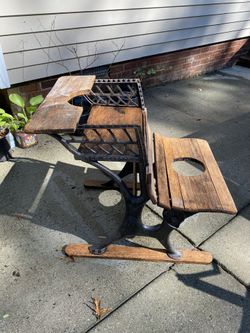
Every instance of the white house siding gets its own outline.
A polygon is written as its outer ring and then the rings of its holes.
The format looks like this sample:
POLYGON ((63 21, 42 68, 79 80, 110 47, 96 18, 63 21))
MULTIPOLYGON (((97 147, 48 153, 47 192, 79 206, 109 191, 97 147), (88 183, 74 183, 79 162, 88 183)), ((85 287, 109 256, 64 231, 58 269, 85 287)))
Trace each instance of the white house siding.
POLYGON ((250 36, 250 1, 228 0, 128 0, 96 0, 92 1, 84 0, 72 0, 68 1, 56 0, 45 0, 41 1, 29 0, 0 0, 0 43, 2 47, 9 76, 12 84, 78 70, 81 68, 92 67, 168 52, 214 43, 250 36))

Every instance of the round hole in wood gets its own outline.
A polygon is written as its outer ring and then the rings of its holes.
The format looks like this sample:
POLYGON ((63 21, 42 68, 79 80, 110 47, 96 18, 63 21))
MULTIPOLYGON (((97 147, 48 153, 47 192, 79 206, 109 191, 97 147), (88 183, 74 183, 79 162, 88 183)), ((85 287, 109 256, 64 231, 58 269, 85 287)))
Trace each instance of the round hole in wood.
POLYGON ((201 174, 205 171, 205 167, 203 163, 198 160, 191 158, 181 158, 173 161, 173 167, 175 171, 179 174, 183 176, 197 176, 201 174))

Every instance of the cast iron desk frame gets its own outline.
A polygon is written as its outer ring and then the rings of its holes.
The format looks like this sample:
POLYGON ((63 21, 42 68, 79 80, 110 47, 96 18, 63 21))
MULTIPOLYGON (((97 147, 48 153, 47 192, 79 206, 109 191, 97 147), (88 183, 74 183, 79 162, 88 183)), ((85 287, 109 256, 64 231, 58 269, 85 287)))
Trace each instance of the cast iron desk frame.
MULTIPOLYGON (((146 168, 148 164, 148 152, 147 112, 144 101, 141 85, 139 79, 97 79, 90 94, 83 97, 92 105, 98 105, 118 107, 140 107, 142 114, 142 126, 134 125, 99 125, 77 124, 77 131, 83 132, 83 139, 77 139, 73 136, 66 136, 58 134, 50 134, 55 138, 68 150, 74 155, 75 159, 88 163, 98 169, 112 180, 103 185, 107 188, 111 188, 115 183, 124 198, 125 202, 125 211, 124 218, 118 233, 114 238, 110 238, 101 244, 89 246, 89 251, 94 254, 101 254, 105 252, 108 245, 125 237, 132 237, 136 235, 142 235, 157 238, 163 245, 166 249, 167 254, 174 259, 179 259, 181 255, 178 251, 174 249, 169 240, 169 233, 178 226, 189 214, 172 210, 168 210, 164 209, 163 216, 163 223, 155 226, 144 225, 141 221, 141 213, 146 203, 149 199, 147 187, 147 177, 146 168), (139 175, 140 190, 132 193, 126 184, 123 180, 124 177, 132 173, 136 170, 139 175), (101 163, 101 161, 117 161, 126 163, 121 172, 117 174, 101 163), (116 131, 123 131, 127 139, 122 141, 117 139, 116 131), (103 130, 108 131, 113 140, 108 141, 103 139, 102 134, 103 130), (87 135, 85 135, 86 131, 92 132, 96 134, 97 140, 89 140, 87 135), (79 143, 86 148, 84 154, 72 144, 79 143), (130 134, 134 131, 134 135, 130 134)), ((137 183, 137 179, 133 180, 137 183)))
POLYGON ((110 188, 117 186, 125 201, 125 215, 117 236, 111 237, 101 244, 89 246, 89 252, 94 255, 103 254, 106 250, 108 245, 124 237, 132 237, 136 235, 143 235, 157 238, 164 246, 168 256, 175 260, 181 260, 181 253, 174 249, 169 240, 170 232, 178 227, 184 219, 193 214, 184 211, 171 208, 163 209, 163 223, 153 226, 144 225, 141 221, 141 214, 146 202, 150 199, 155 203, 154 191, 155 187, 153 155, 153 142, 147 122, 147 112, 144 101, 140 80, 136 79, 96 79, 92 76, 86 77, 79 77, 71 76, 59 78, 56 84, 25 128, 28 133, 40 133, 49 134, 59 141, 62 145, 74 155, 75 159, 86 162, 100 170, 110 179, 103 187, 110 188), (94 118, 94 123, 88 119, 93 107, 97 108, 98 112, 111 111, 115 113, 115 117, 106 121, 106 113, 100 122, 95 120, 99 113, 94 118), (103 161, 110 161, 125 162, 124 168, 117 174, 100 162, 103 161), (123 178, 134 172, 134 187, 135 191, 131 192, 123 178), (139 173, 140 190, 136 191, 137 179, 139 173), (81 139, 72 134, 75 130, 82 135, 81 139), (80 107, 76 106, 76 96, 81 99, 80 107), (121 113, 117 122, 117 112, 121 113), (127 116, 122 117, 127 112, 127 116), (81 121, 82 116, 85 121, 81 121))

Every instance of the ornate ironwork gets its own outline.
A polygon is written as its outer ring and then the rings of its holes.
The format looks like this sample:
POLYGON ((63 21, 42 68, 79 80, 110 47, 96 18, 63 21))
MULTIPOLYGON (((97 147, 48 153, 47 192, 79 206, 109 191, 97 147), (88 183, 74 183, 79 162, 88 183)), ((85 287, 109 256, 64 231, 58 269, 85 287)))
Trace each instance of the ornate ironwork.
POLYGON ((141 107, 143 110, 145 107, 141 84, 139 79, 97 79, 89 95, 83 97, 92 105, 118 106, 141 107))
POLYGON ((138 162, 144 163, 145 159, 145 149, 143 143, 141 128, 139 126, 131 125, 79 125, 78 129, 82 134, 82 139, 79 139, 72 135, 63 136, 64 140, 67 144, 81 143, 80 144, 75 155, 75 159, 80 159, 87 162, 92 161, 115 161, 138 162))

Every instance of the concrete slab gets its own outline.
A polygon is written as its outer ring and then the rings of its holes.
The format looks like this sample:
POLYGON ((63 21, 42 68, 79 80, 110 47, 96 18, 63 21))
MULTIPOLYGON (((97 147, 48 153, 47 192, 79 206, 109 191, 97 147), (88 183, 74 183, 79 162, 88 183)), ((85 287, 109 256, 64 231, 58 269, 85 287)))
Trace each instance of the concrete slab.
POLYGON ((247 286, 250 286, 250 216, 250 205, 247 208, 240 212, 240 215, 238 216, 219 231, 202 245, 201 248, 212 252, 216 260, 221 263, 224 267, 238 278, 243 283, 247 286))
POLYGON ((113 313, 89 332, 125 332, 202 332, 248 332, 250 321, 249 313, 250 309, 250 298, 246 288, 229 275, 215 266, 193 266, 189 265, 185 266, 180 265, 171 270, 160 277, 135 296, 121 308, 113 313))
MULTIPOLYGON (((60 162, 56 161, 57 155, 60 145, 52 139, 45 151, 40 154, 39 146, 29 150, 16 150, 15 155, 25 155, 29 158, 18 159, 15 164, 6 163, 4 169, 0 169, 2 180, 1 187, 0 218, 0 331, 6 333, 21 332, 78 332, 83 331, 96 320, 88 306, 92 296, 101 298, 103 305, 113 309, 160 274, 168 269, 170 265, 162 263, 100 260, 94 259, 78 259, 73 263, 60 252, 65 244, 76 242, 90 243, 99 241, 117 230, 122 220, 124 204, 118 191, 85 190, 82 185, 84 176, 84 169, 69 159, 67 154, 58 155, 60 162)), ((138 237, 127 242, 128 245, 139 244, 158 247, 159 243, 146 238, 138 237)), ((160 219, 146 208, 142 217, 145 223, 156 224, 160 223, 160 219)), ((190 246, 176 231, 172 236, 173 242, 181 247, 190 246)), ((97 173, 90 170, 92 175, 97 173)))
POLYGON ((224 75, 231 75, 240 78, 247 79, 245 80, 250 80, 250 70, 245 67, 235 65, 235 66, 221 70, 219 71, 224 75))
POLYGON ((193 79, 167 83, 161 86, 152 88, 145 91, 145 99, 149 114, 149 120, 154 128, 159 127, 160 131, 165 124, 165 130, 163 134, 170 136, 178 136, 181 132, 185 135, 190 134, 197 129, 202 130, 209 125, 226 121, 236 116, 239 116, 249 112, 249 104, 244 102, 248 99, 249 87, 249 83, 245 80, 238 80, 234 77, 217 73, 199 77, 193 79))

